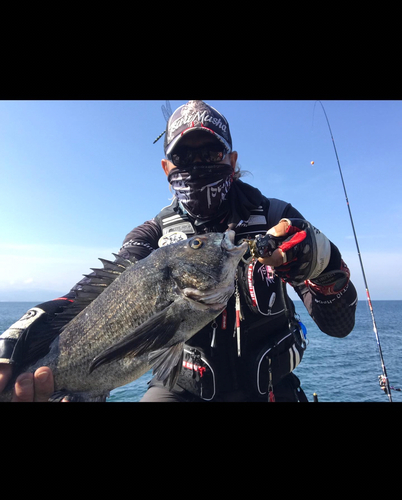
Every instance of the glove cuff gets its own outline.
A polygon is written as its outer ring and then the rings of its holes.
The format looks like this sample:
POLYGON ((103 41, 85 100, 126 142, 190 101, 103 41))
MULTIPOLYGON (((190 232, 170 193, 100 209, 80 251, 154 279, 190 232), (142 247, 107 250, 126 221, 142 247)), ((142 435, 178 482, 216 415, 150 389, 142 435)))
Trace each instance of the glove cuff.
POLYGON ((341 269, 327 272, 324 273, 312 280, 307 280, 305 283, 311 290, 317 294, 326 295, 324 296, 341 294, 347 287, 350 280, 350 272, 347 266, 343 260, 341 260, 341 269))
POLYGON ((21 346, 19 341, 25 332, 35 323, 35 325, 43 325, 43 322, 46 322, 48 318, 59 312, 69 303, 73 302, 72 300, 64 297, 40 304, 28 310, 22 317, 8 328, 0 337, 0 363, 14 364, 21 361, 20 356, 21 346))
POLYGON ((0 337, 0 363, 12 364, 14 363, 13 359, 13 355, 17 341, 17 338, 4 338, 0 337))
POLYGON ((17 343, 24 331, 31 326, 33 322, 37 321, 46 312, 38 307, 33 307, 16 322, 9 327, 0 337, 0 363, 14 364, 16 362, 15 357, 17 343))

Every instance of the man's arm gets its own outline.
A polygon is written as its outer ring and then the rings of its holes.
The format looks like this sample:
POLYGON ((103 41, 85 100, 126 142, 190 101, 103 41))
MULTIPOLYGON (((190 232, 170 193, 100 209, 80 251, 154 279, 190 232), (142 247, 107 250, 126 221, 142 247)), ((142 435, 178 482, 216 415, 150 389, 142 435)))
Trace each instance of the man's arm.
POLYGON ((320 329, 326 334, 336 337, 345 337, 353 330, 357 303, 357 293, 350 279, 350 272, 341 255, 338 248, 323 234, 303 218, 299 212, 290 206, 284 218, 275 226, 268 231, 266 237, 256 238, 256 248, 261 262, 274 268, 277 275, 292 286, 303 302, 310 315, 320 329))

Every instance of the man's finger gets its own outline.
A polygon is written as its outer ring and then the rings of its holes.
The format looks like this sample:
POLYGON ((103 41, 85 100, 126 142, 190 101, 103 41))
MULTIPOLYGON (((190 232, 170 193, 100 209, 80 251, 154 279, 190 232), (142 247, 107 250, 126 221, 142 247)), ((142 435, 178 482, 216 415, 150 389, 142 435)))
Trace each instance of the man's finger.
POLYGON ((0 393, 3 391, 7 384, 11 376, 12 372, 12 365, 8 364, 0 364, 0 393))
POLYGON ((258 261, 265 265, 268 265, 274 268, 283 265, 284 261, 284 256, 283 252, 279 249, 277 249, 271 254, 273 255, 263 258, 259 258, 258 261))
POLYGON ((54 384, 52 372, 48 367, 40 367, 34 374, 30 373, 22 373, 16 380, 12 402, 47 402, 54 390, 54 384))
POLYGON ((52 371, 47 367, 42 367, 37 369, 34 375, 34 385, 35 383, 34 400, 36 402, 47 402, 49 398, 54 391, 54 383, 52 371))
POLYGON ((282 219, 277 225, 271 228, 267 231, 267 234, 270 234, 276 237, 283 237, 287 235, 287 230, 291 222, 287 219, 282 219))
POLYGON ((34 398, 34 382, 32 373, 24 373, 17 377, 14 389, 14 393, 12 398, 12 402, 32 402, 34 398))

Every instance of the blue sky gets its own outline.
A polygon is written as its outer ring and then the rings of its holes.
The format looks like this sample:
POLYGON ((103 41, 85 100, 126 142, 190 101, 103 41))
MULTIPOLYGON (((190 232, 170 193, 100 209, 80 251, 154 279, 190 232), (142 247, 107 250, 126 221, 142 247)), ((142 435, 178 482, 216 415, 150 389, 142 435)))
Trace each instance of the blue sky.
MULTIPOLYGON (((160 162, 163 156, 163 138, 153 146, 153 140, 166 128, 161 108, 165 101, 53 101, 0 101, 0 169, 2 186, 0 200, 0 300, 48 300, 65 293, 92 267, 99 267, 98 257, 113 259, 112 252, 118 251, 125 236, 132 228, 157 214, 162 207, 170 203, 171 193, 160 162)), ((243 180, 259 188, 266 196, 280 198, 290 202, 314 225, 326 234, 339 248, 350 269, 361 300, 365 300, 365 289, 344 194, 331 139, 322 109, 315 100, 269 101, 221 101, 204 99, 229 119, 234 148, 238 151, 240 167, 250 172, 243 180)), ((333 133, 345 181, 372 300, 391 299, 402 300, 402 235, 401 163, 402 155, 402 101, 323 101, 333 133)), ((170 101, 173 110, 189 99, 170 101)))

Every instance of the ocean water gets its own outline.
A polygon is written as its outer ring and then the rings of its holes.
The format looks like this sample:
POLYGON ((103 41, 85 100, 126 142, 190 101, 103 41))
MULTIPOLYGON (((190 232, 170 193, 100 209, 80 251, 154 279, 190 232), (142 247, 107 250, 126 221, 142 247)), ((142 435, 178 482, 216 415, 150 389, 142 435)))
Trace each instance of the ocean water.
MULTIPOLYGON (((371 317, 367 302, 360 300, 357 308, 355 328, 349 336, 343 339, 332 338, 322 333, 311 319, 301 302, 295 301, 296 308, 301 320, 307 328, 308 345, 301 363, 294 372, 300 379, 303 388, 309 400, 313 402, 313 394, 317 393, 319 402, 388 402, 388 398, 380 388, 378 378, 382 372, 379 354, 371 317)), ((402 301, 373 301, 373 308, 385 364, 391 387, 402 388, 402 301)), ((151 377, 150 371, 137 380, 125 386, 113 390, 107 402, 134 402, 139 401, 147 388, 147 383, 151 377)), ((0 302, 0 334, 37 303, 19 302, 0 302)), ((392 390, 392 398, 394 402, 402 402, 402 392, 392 390)))

